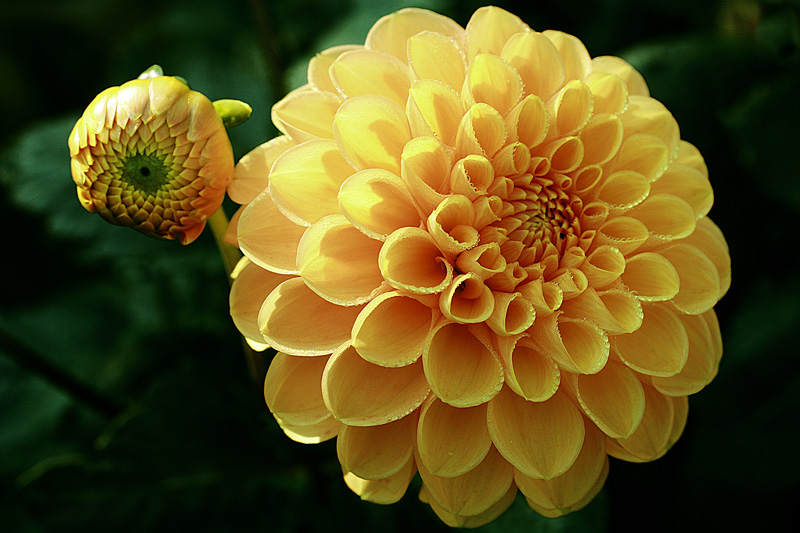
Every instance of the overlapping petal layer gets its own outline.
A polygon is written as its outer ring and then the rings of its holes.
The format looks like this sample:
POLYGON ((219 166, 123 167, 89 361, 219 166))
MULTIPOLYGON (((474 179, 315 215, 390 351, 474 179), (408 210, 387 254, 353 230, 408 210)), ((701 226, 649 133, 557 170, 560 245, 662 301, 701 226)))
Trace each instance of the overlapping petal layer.
POLYGON ((423 478, 421 496, 448 525, 473 528, 498 517, 521 489, 532 508, 547 516, 558 516, 584 507, 604 485, 609 455, 631 461, 655 460, 676 442, 685 424, 689 395, 699 391, 714 378, 723 351, 713 306, 730 286, 730 260, 722 232, 706 217, 714 197, 698 150, 680 138, 677 122, 661 103, 650 97, 643 78, 621 58, 591 57, 578 38, 556 31, 535 32, 509 12, 491 7, 476 11, 465 30, 441 15, 418 9, 401 10, 376 22, 364 46, 338 47, 319 54, 309 65, 309 83, 277 104, 272 115, 283 136, 257 149, 239 164, 231 193, 249 201, 238 224, 240 246, 249 259, 234 287, 230 304, 236 323, 249 339, 281 349, 267 377, 267 403, 290 437, 303 441, 323 440, 338 430, 338 452, 348 486, 365 499, 385 504, 400 499, 415 471, 423 478), (266 174, 260 182, 252 174, 258 167, 266 174))

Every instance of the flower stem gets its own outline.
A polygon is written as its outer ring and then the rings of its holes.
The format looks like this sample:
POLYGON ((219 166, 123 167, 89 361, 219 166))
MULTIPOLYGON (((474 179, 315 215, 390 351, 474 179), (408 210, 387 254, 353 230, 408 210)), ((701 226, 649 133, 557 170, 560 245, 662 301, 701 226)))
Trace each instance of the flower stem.
POLYGON ((213 234, 218 249, 224 265, 229 282, 230 282, 230 276, 239 260, 241 256, 238 248, 223 241, 227 231, 229 221, 222 207, 220 207, 216 212, 209 217, 208 222, 213 234))

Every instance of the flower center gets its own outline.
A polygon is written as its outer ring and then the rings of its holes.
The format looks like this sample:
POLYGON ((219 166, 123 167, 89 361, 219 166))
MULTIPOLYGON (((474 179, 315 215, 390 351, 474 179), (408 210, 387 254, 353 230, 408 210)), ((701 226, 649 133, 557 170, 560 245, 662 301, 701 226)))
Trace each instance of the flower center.
POLYGON ((170 168, 166 165, 165 158, 155 153, 135 153, 129 155, 122 160, 121 165, 121 171, 122 181, 126 182, 136 190, 151 196, 155 196, 159 189, 170 182, 170 168))

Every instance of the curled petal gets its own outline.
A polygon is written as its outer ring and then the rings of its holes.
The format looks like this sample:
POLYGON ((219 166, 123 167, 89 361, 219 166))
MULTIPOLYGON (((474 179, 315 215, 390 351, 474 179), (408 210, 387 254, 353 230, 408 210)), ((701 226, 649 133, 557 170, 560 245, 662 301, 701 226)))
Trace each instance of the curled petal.
POLYGON ((646 200, 631 210, 628 214, 632 217, 637 218, 645 224, 653 238, 658 241, 667 241, 684 238, 695 230, 696 220, 693 209, 684 200, 669 194, 651 194, 646 200))
MULTIPOLYGON (((640 173, 628 170, 616 171, 607 177, 599 188, 597 199, 608 204, 612 209, 623 210, 629 209, 639 204, 648 197, 651 188, 648 180, 640 173)), ((649 221, 654 227, 651 231, 658 229, 667 229, 663 223, 659 225, 658 216, 665 216, 666 206, 657 201, 647 209, 642 209, 631 215, 641 220, 650 228, 649 221)))
POLYGON ((686 364, 678 374, 668 377, 652 377, 652 384, 661 393, 672 397, 685 396, 699 392, 716 376, 718 367, 722 354, 722 344, 718 321, 713 309, 701 315, 680 315, 679 317, 685 328, 688 336, 689 350, 686 364))
POLYGON ((573 373, 592 374, 600 371, 606 364, 609 354, 609 342, 607 333, 593 323, 586 320, 568 318, 563 313, 559 312, 535 321, 530 332, 532 343, 551 357, 564 369, 573 373))
POLYGON ((493 159, 492 164, 497 176, 516 176, 527 172, 529 168, 531 160, 529 149, 522 142, 516 142, 507 145, 498 152, 493 159))
POLYGON ((397 420, 409 414, 422 404, 430 391, 420 363, 414 363, 400 368, 389 368, 366 362, 348 342, 339 347, 330 358, 322 376, 322 395, 326 406, 336 419, 350 426, 376 426, 397 420))
POLYGON ((557 283, 547 282, 540 278, 526 283, 517 287, 517 291, 521 293, 525 299, 531 303, 539 317, 549 316, 561 307, 563 300, 563 291, 557 283))
POLYGON ((264 392, 266 402, 271 412, 283 423, 295 426, 308 426, 325 421, 330 415, 323 401, 321 390, 321 379, 328 357, 297 357, 278 352, 271 362, 265 379, 264 392))
POLYGON ((275 418, 283 432, 293 441, 303 444, 317 444, 335 438, 338 434, 342 425, 340 422, 331 416, 317 423, 308 425, 294 425, 286 423, 276 416, 275 418))
POLYGON ((390 235, 381 248, 378 260, 379 267, 384 278, 392 286, 418 294, 434 294, 440 292, 450 284, 453 278, 453 268, 449 261, 443 257, 434 240, 427 231, 417 228, 401 228, 390 235))
POLYGON ((677 122, 664 105, 657 100, 645 96, 631 95, 626 110, 620 117, 627 135, 642 134, 651 135, 661 140, 667 148, 669 155, 673 156, 677 153, 680 136, 677 122))
POLYGON ((340 211, 356 228, 369 237, 383 241, 395 230, 404 227, 418 227, 421 220, 408 190, 399 177, 387 171, 376 169, 370 169, 355 173, 343 182, 338 193, 338 202, 340 211))
POLYGON ((514 392, 529 401, 542 402, 553 396, 558 389, 560 381, 560 371, 558 365, 546 354, 524 337, 515 336, 498 339, 498 350, 505 367, 506 377, 505 381, 514 392))
POLYGON ((446 525, 456 528, 477 528, 487 524, 495 520, 500 516, 512 505, 515 500, 517 492, 517 487, 512 483, 507 492, 501 499, 484 511, 476 515, 466 516, 453 514, 446 511, 434 500, 430 498, 426 487, 423 485, 420 494, 420 499, 429 504, 435 513, 446 525))
POLYGON ((549 128, 550 118, 544 102, 540 97, 531 94, 526 96, 506 115, 506 123, 508 135, 508 142, 520 142, 529 148, 537 146, 546 138, 549 128))
POLYGON ((596 496, 601 489, 607 477, 609 464, 603 435, 588 420, 584 419, 585 435, 582 448, 572 467, 560 476, 550 479, 538 479, 525 476, 520 470, 515 471, 515 482, 534 510, 547 517, 554 518, 579 510, 596 496))
POLYGON ((591 320, 611 335, 616 335, 633 332, 640 327, 644 316, 640 303, 636 296, 627 290, 614 289, 597 293, 593 288, 589 288, 578 296, 565 302, 562 308, 567 316, 574 318, 585 318, 591 320))
POLYGON ((699 250, 714 264, 717 269, 719 277, 719 290, 718 299, 723 297, 730 287, 731 279, 731 261, 728 246, 724 236, 720 230, 707 216, 697 221, 695 232, 681 242, 695 247, 699 250))
POLYGON ((474 468, 468 472, 456 477, 442 477, 434 475, 427 470, 421 460, 417 461, 420 475, 431 499, 447 512, 461 516, 473 516, 481 514, 489 509, 506 495, 513 482, 513 468, 492 446, 484 459, 474 468))
POLYGON ((384 479, 404 469, 412 457, 413 443, 417 420, 417 416, 407 416, 399 420, 376 426, 363 427, 343 425, 337 440, 337 454, 343 469, 364 480, 384 479))
POLYGON ((668 166, 670 154, 667 145, 657 137, 645 134, 636 134, 627 137, 623 142, 618 152, 616 159, 610 163, 610 170, 631 170, 640 173, 650 182, 657 180, 664 172, 668 166))
POLYGON ((380 295, 367 304, 354 323, 352 330, 353 346, 364 359, 375 364, 388 367, 403 366, 413 363, 422 353, 423 348, 434 319, 433 311, 422 303, 399 292, 391 291, 380 295))
POLYGON ((451 19, 431 11, 417 8, 406 8, 385 16, 380 19, 372 26, 365 40, 365 46, 369 49, 382 51, 404 61, 407 56, 407 43, 410 38, 424 31, 436 32, 448 36, 460 47, 464 40, 464 29, 451 19))
POLYGON ((495 303, 491 290, 484 285, 480 277, 473 273, 466 273, 455 277, 451 285, 440 294, 439 307, 443 314, 450 320, 461 323, 480 323, 488 319, 492 314, 495 303))
POLYGON ((666 194, 673 195, 683 200, 693 209, 696 220, 704 217, 709 211, 713 203, 713 191, 707 177, 697 170, 687 165, 673 162, 659 179, 653 183, 651 190, 653 194, 666 194))
POLYGON ((688 355, 688 339, 686 331, 677 315, 668 307, 662 304, 647 304, 643 306, 644 314, 644 319, 641 326, 638 330, 631 333, 615 337, 615 347, 622 361, 633 370, 647 375, 665 377, 674 375, 681 371, 686 363, 688 355))
POLYGON ((573 465, 582 449, 585 431, 582 417, 577 409, 563 392, 558 392, 549 399, 542 402, 530 402, 520 397, 506 387, 488 405, 487 417, 489 430, 493 442, 502 455, 518 470, 526 476, 539 479, 550 479, 563 474, 573 465))
POLYGON ((506 336, 519 334, 528 329, 534 322, 536 314, 533 305, 518 292, 513 293, 493 291, 494 303, 492 314, 486 321, 487 324, 496 334, 506 336))
POLYGON ((699 314, 711 309, 718 299, 721 292, 719 274, 716 266, 708 257, 695 247, 687 244, 677 243, 661 250, 660 254, 670 262, 677 272, 680 279, 680 288, 671 301, 680 312, 691 314, 699 314))
POLYGON ((592 375, 578 375, 576 382, 576 393, 581 409, 605 434, 612 438, 628 438, 639 427, 645 408, 645 397, 641 382, 631 370, 621 364, 610 362, 599 373, 592 375))
POLYGON ((270 194, 275 204, 287 218, 298 224, 309 226, 325 216, 339 213, 336 195, 342 183, 353 173, 353 169, 340 154, 336 141, 326 139, 309 141, 286 151, 275 161, 270 174, 270 194))
POLYGON ((305 87, 291 92, 272 107, 272 120, 277 128, 298 143, 316 139, 333 139, 332 122, 337 111, 343 100, 336 94, 324 91, 318 91, 305 87))
POLYGON ((600 56, 592 59, 592 71, 613 74, 619 77, 625 82, 629 95, 636 95, 649 96, 649 91, 643 77, 631 65, 621 58, 614 56, 600 56))
POLYGON ((445 84, 435 80, 423 79, 415 82, 411 87, 406 105, 406 112, 410 126, 411 132, 414 137, 425 136, 433 136, 439 139, 444 143, 451 146, 455 144, 455 139, 459 124, 464 112, 464 107, 458 94, 445 84))
POLYGON ((484 403, 498 393, 503 384, 503 369, 498 357, 469 331, 465 325, 454 323, 444 323, 433 329, 427 340, 422 359, 426 377, 434 393, 443 401, 455 407, 470 407, 484 403))
POLYGON ((242 205, 250 203, 266 188, 269 182, 269 172, 275 160, 287 150, 295 145, 294 141, 285 134, 260 145, 243 156, 237 163, 235 167, 233 177, 228 187, 228 194, 233 201, 242 205))
POLYGON ((470 107, 462 119, 456 137, 456 157, 460 159, 470 154, 479 155, 491 159, 497 151, 505 144, 507 133, 504 119, 496 110, 487 104, 477 103, 470 107))
POLYGON ((401 177, 408 189, 420 214, 426 217, 438 206, 445 197, 447 181, 451 168, 451 158, 450 151, 436 137, 424 136, 415 138, 406 145, 403 151, 401 163, 401 177))
POLYGON ((611 160, 617 153, 623 141, 624 129, 619 118, 611 114, 597 114, 590 119, 578 135, 584 146, 584 156, 582 162, 583 166, 596 165, 602 165, 611 160))
POLYGON ((280 274, 297 274, 296 257, 297 246, 306 228, 296 224, 285 217, 276 206, 267 190, 263 192, 242 211, 237 228, 237 235, 239 246, 244 255, 261 267, 280 274))
POLYGON ((485 280, 505 270, 506 264, 505 259, 500 252, 500 246, 496 243, 484 244, 463 252, 457 256, 456 264, 459 270, 466 273, 472 273, 485 280))
POLYGON ((400 158, 406 143, 410 140, 411 136, 405 112, 398 104, 384 96, 370 94, 349 98, 338 108, 333 124, 333 133, 345 158, 357 169, 379 168, 400 174, 400 158))
POLYGON ((565 77, 566 82, 576 79, 581 80, 587 77, 592 69, 591 57, 582 42, 575 36, 556 30, 547 30, 541 33, 551 40, 560 53, 564 67, 565 77))
POLYGON ((562 137, 538 147, 534 151, 535 155, 540 155, 550 160, 551 170, 556 173, 568 173, 578 168, 582 161, 584 156, 584 145, 580 138, 576 136, 562 137))
POLYGON ((266 270, 253 263, 245 257, 240 260, 235 270, 237 274, 233 280, 229 299, 230 311, 233 321, 237 328, 247 339, 260 343, 265 342, 258 325, 258 320, 259 311, 265 298, 279 285, 290 278, 290 276, 277 274, 266 270))
POLYGON ((329 72, 335 88, 347 98, 368 94, 380 95, 386 97, 400 105, 404 106, 408 97, 408 90, 411 83, 411 77, 408 67, 400 60, 390 55, 377 51, 365 49, 355 49, 342 54, 331 64, 329 72))
POLYGON ((565 77, 564 65, 560 54, 553 42, 544 35, 537 32, 521 32, 512 36, 506 43, 501 52, 501 57, 510 63, 517 71, 523 82, 526 94, 534 95, 543 99, 547 99, 563 85, 565 77))
MULTIPOLYGON (((630 437, 611 440, 607 441, 609 454, 620 459, 636 462, 645 462, 654 460, 664 455, 677 438, 673 438, 673 433, 676 428, 676 398, 666 397, 650 386, 644 386, 645 408, 641 421, 638 427, 630 437)), ((685 412, 683 412, 682 417, 685 422, 685 412)), ((679 417, 677 422, 681 422, 679 417)))
POLYGON ((259 326, 268 344, 284 352, 299 355, 313 355, 328 354, 350 338, 350 333, 356 318, 361 311, 361 307, 345 307, 333 304, 323 299, 305 285, 302 279, 298 277, 287 280, 273 290, 262 305, 258 319, 259 326))
POLYGON ((616 247, 624 255, 628 255, 640 247, 650 236, 648 229, 642 222, 634 218, 621 216, 606 220, 599 228, 595 242, 599 245, 607 244, 616 247))
POLYGON ((450 174, 450 188, 452 193, 465 196, 471 200, 475 200, 481 196, 486 194, 494 179, 494 169, 491 162, 483 156, 473 155, 469 155, 455 163, 450 174))
POLYGON ((392 475, 380 479, 370 480, 363 479, 350 472, 344 472, 344 480, 348 487, 363 500, 379 504, 387 505, 395 503, 402 498, 417 470, 412 456, 407 462, 401 470, 392 475))
POLYGON ((475 218, 475 211, 472 202, 463 195, 451 195, 444 198, 428 218, 427 226, 431 235, 440 249, 447 254, 454 256, 477 245, 479 238, 478 232, 473 226, 475 218))
POLYGON ((594 114, 607 113, 617 115, 621 113, 626 109, 628 102, 628 89, 624 80, 620 77, 611 73, 597 71, 593 71, 585 80, 591 91, 594 99, 594 114))
POLYGON ((481 53, 499 55, 504 46, 511 36, 518 33, 529 31, 529 27, 518 17, 500 8, 492 6, 480 8, 474 12, 466 27, 466 46, 467 58, 470 59, 481 53))
POLYGON ((334 85, 330 75, 330 68, 334 61, 341 55, 346 52, 363 49, 363 46, 351 45, 341 45, 326 49, 322 52, 318 53, 309 61, 308 72, 308 80, 310 85, 317 90, 336 93, 337 89, 334 85))
POLYGON ((491 441, 486 422, 486 405, 482 405, 466 408, 451 407, 433 395, 421 408, 417 433, 417 449, 419 461, 431 475, 448 478, 460 476, 470 471, 480 464, 489 452, 491 447, 491 441))
POLYGON ((450 89, 457 91, 461 89, 465 78, 466 65, 463 54, 457 43, 450 37, 437 32, 423 31, 409 38, 407 46, 409 65, 418 80, 426 79, 439 81, 447 85, 450 89))
POLYGON ((360 305, 372 299, 382 287, 383 279, 378 263, 378 256, 382 243, 366 236, 356 228, 342 215, 330 215, 319 220, 305 232, 297 247, 297 265, 299 273, 308 287, 327 300, 338 305, 360 305))
POLYGON ((584 127, 592 116, 593 108, 593 99, 591 91, 587 85, 579 80, 571 80, 560 91, 549 100, 548 105, 551 114, 554 118, 554 127, 553 134, 568 135, 573 134, 584 127))
POLYGON ((596 288, 604 287, 614 282, 625 272, 626 266, 626 259, 616 247, 606 245, 595 248, 587 257, 580 267, 581 271, 585 274, 590 285, 596 288))
POLYGON ((672 299, 678 292, 680 287, 680 278, 675 268, 665 257, 657 253, 645 252, 629 257, 626 261, 625 269, 621 276, 623 284, 636 294, 638 298, 644 301, 664 301, 672 299))
POLYGON ((523 82, 515 69, 500 57, 488 54, 479 54, 472 58, 467 67, 466 77, 462 91, 462 97, 466 106, 470 106, 476 103, 486 103, 503 115, 509 111, 519 102, 523 95, 523 82))

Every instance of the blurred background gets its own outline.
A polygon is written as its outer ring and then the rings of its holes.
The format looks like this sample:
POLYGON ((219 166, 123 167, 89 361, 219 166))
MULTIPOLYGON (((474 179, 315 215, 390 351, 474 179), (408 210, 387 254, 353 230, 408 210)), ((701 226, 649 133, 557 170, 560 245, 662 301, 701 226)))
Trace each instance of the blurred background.
MULTIPOLYGON (((251 377, 238 335, 229 318, 225 275, 209 231, 190 247, 150 240, 133 231, 110 226, 78 205, 70 173, 67 139, 73 124, 98 91, 131 79, 155 62, 169 74, 180 75, 211 99, 236 98, 249 102, 255 110, 249 122, 230 131, 236 159, 275 135, 269 107, 289 90, 304 83, 307 60, 318 51, 337 44, 362 43, 370 26, 382 15, 410 5, 436 10, 464 25, 480 3, 472 0, 238 0, 109 1, 105 0, 5 0, 0 9, 0 224, 5 228, 0 277, 0 527, 7 532, 137 531, 398 531, 447 529, 417 497, 417 480, 400 503, 384 507, 360 501, 343 483, 333 441, 310 447, 286 439, 264 405, 260 383, 251 377)), ((683 138, 695 144, 706 158, 716 198, 710 215, 727 236, 733 261, 733 288, 717 307, 726 349, 717 380, 690 400, 690 417, 683 437, 663 459, 646 465, 613 461, 605 490, 586 509, 558 520, 542 519, 520 501, 484 531, 614 531, 789 530, 800 493, 800 359, 796 340, 800 316, 800 278, 796 267, 800 189, 799 138, 800 110, 800 4, 797 0, 585 0, 498 2, 537 30, 559 29, 581 37, 591 55, 622 55, 643 73, 651 91, 677 118, 683 138)))

